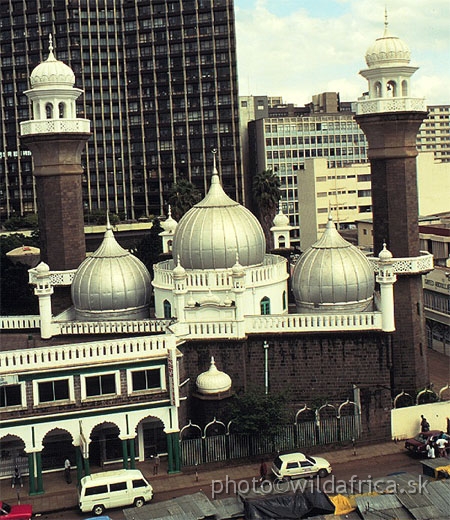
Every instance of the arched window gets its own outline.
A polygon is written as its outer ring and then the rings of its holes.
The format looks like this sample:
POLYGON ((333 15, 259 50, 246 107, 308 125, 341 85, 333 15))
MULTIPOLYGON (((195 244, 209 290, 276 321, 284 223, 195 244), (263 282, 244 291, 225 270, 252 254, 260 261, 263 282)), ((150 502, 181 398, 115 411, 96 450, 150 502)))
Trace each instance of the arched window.
POLYGON ((168 247, 168 250, 171 251, 172 251, 173 243, 172 239, 171 241, 170 239, 167 243, 168 247))
POLYGON ((265 297, 260 301, 261 315, 269 315, 270 313, 270 299, 267 297, 265 297))
POLYGON ((387 84, 387 97, 397 97, 398 95, 396 82, 392 80, 390 80, 387 84))
POLYGON ((45 107, 46 113, 46 118, 48 119, 52 119, 53 117, 53 107, 51 103, 47 103, 45 107))
POLYGON ((406 97, 407 95, 408 97, 408 82, 405 80, 403 80, 402 83, 402 96, 406 97))
POLYGON ((278 239, 278 247, 280 248, 284 248, 286 243, 285 236, 281 235, 278 239))
POLYGON ((61 102, 60 102, 58 106, 59 110, 59 118, 65 118, 66 116, 66 108, 65 103, 61 102))
POLYGON ((380 82, 376 82, 375 85, 375 94, 377 98, 383 97, 382 96, 382 91, 381 84, 380 82))
POLYGON ((164 318, 167 319, 171 318, 172 317, 171 310, 171 304, 168 300, 164 300, 163 304, 164 310, 164 318))
POLYGON ((287 296, 286 291, 283 291, 282 299, 283 309, 284 310, 286 310, 287 306, 287 296))

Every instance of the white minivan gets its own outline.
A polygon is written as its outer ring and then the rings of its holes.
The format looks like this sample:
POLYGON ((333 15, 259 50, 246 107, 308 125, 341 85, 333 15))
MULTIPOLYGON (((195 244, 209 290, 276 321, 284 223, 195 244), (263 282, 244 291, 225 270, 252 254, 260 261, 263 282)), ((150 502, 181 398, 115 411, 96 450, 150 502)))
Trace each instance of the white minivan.
POLYGON ((131 505, 138 507, 142 507, 146 502, 151 500, 153 495, 153 488, 139 470, 131 469, 120 470, 96 473, 82 478, 78 487, 78 499, 79 507, 82 512, 92 511, 93 514, 98 516, 103 514, 106 509, 131 505))

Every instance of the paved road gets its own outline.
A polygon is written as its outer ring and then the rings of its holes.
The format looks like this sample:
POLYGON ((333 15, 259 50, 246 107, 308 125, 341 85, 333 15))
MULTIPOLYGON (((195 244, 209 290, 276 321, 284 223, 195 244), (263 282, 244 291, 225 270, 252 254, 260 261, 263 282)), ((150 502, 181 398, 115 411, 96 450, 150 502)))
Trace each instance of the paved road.
MULTIPOLYGON (((352 485, 357 493, 360 481, 366 481, 388 476, 393 473, 406 472, 416 475, 422 475, 422 466, 419 459, 406 452, 400 452, 387 456, 358 460, 349 458, 347 462, 334 464, 332 475, 320 481, 321 486, 326 492, 342 491, 344 483, 348 486, 352 485)), ((215 498, 222 498, 233 495, 236 488, 243 490, 253 485, 250 478, 237 482, 230 482, 226 485, 226 479, 222 483, 223 492, 220 492, 220 484, 216 482, 212 485, 206 486, 194 486, 169 492, 155 493, 154 501, 159 502, 183 495, 197 492, 201 489, 210 499, 214 493, 215 498)), ((79 520, 88 518, 90 514, 83 514, 76 510, 66 511, 40 515, 41 519, 49 519, 79 520)), ((122 510, 112 510, 107 512, 112 520, 125 520, 122 510)), ((315 478, 311 481, 315 483, 315 478)), ((310 482, 304 479, 304 482, 310 482)))

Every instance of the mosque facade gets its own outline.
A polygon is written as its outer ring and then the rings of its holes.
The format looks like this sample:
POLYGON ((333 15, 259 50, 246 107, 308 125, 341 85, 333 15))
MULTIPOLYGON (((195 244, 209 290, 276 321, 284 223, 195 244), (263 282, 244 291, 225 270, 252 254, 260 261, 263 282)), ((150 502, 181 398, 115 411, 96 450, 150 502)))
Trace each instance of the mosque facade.
MULTIPOLYGON (((312 410, 314 404, 349 403, 359 423, 359 433, 364 440, 387 439, 390 434, 390 413, 395 377, 396 291, 397 277, 432 270, 432 256, 418 253, 410 258, 395 258, 389 242, 378 246, 378 256, 369 258, 341 237, 330 219, 321 238, 292 266, 284 256, 267 252, 262 227, 251 213, 224 193, 215 157, 208 194, 177 222, 170 215, 162 224, 161 238, 166 259, 155 265, 153 280, 145 266, 118 244, 108 223, 101 247, 75 267, 62 269, 48 259, 29 271, 30 281, 39 300, 39 315, 2 318, 5 341, 0 356, 3 419, 0 434, 5 461, 21 462, 30 476, 30 493, 44 493, 43 473, 59 455, 61 462, 69 455, 77 466, 78 477, 119 458, 127 468, 155 453, 167 454, 169 472, 181 471, 180 432, 190 420, 211 421, 225 399, 257 387, 269 393, 287 392, 293 412, 305 407, 312 410), (57 288, 71 289, 71 304, 62 312, 54 314, 51 303, 57 288), (20 338, 39 331, 38 345, 21 342, 20 338), (288 305, 291 290, 295 304, 288 305)), ((41 110, 33 110, 33 120, 24 123, 23 136, 27 142, 38 137, 42 146, 50 145, 66 120, 76 126, 72 110, 49 110, 55 106, 70 106, 75 97, 67 80, 67 67, 50 53, 53 88, 46 86, 42 103, 39 88, 46 80, 41 78, 42 64, 33 73, 34 83, 28 95, 41 110)), ((280 210, 271 229, 278 249, 289 248, 290 225, 280 210)), ((375 105, 387 94, 376 86, 368 92, 375 105)), ((48 231, 44 236, 58 232, 55 222, 48 218, 48 231)), ((416 380, 412 371, 405 380, 415 392, 416 380)), ((63 163, 47 176, 56 177, 63 175, 63 163)), ((68 190, 78 190, 76 174, 68 190)), ((373 53, 390 53, 390 48, 376 49, 373 53)), ((70 211, 62 223, 70 227, 70 211)), ((84 124, 79 140, 87 138, 84 124)), ((41 196, 51 198, 52 194, 43 189, 41 196)), ((62 236, 57 248, 65 248, 62 236)), ((403 91, 394 91, 401 99, 403 91)))

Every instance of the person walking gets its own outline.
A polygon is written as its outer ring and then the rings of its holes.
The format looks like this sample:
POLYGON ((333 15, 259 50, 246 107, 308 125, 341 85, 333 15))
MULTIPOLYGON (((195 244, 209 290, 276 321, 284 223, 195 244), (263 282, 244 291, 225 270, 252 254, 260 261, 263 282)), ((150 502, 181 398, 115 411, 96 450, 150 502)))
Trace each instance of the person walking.
POLYGON ((157 452, 154 458, 153 474, 158 476, 160 463, 160 458, 158 453, 157 452))
POLYGON ((260 476, 259 483, 261 484, 266 480, 268 471, 266 462, 262 458, 259 471, 260 472, 260 476))
POLYGON ((64 463, 64 469, 65 479, 67 483, 68 484, 70 484, 72 482, 71 473, 71 464, 69 459, 67 457, 64 463))
POLYGON ((441 457, 446 457, 446 451, 448 443, 448 442, 444 436, 444 432, 441 432, 439 437, 436 441, 436 446, 438 449, 438 456, 441 457))
POLYGON ((421 422, 420 424, 421 428, 421 432, 426 432, 430 431, 430 425, 427 420, 422 414, 421 416, 421 422))
POLYGON ((17 487, 23 487, 22 479, 20 471, 18 467, 16 465, 12 478, 12 488, 17 487))

